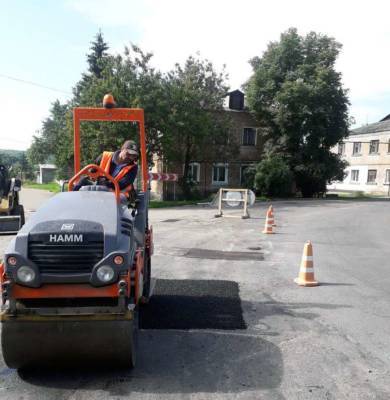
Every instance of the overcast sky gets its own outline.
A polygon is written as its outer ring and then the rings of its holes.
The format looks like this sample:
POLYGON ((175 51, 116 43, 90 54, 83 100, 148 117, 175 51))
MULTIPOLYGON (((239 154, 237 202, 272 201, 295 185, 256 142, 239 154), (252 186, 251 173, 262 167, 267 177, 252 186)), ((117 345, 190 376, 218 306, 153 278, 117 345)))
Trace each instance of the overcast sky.
POLYGON ((252 56, 261 55, 270 41, 278 40, 280 33, 295 26, 302 35, 312 30, 332 36, 344 46, 336 66, 343 75, 344 86, 349 89, 351 104, 350 113, 356 120, 356 126, 377 121, 390 113, 390 53, 387 46, 390 42, 389 1, 355 1, 275 0, 271 1, 237 0, 67 0, 58 1, 44 0, 0 0, 0 41, 1 45, 0 68, 0 93, 3 98, 0 108, 0 149, 25 149, 30 145, 32 137, 40 129, 42 120, 47 117, 51 103, 57 99, 64 101, 70 98, 71 89, 86 67, 86 56, 91 42, 100 27, 112 52, 121 52, 128 42, 138 44, 143 50, 154 52, 154 65, 164 71, 171 69, 175 62, 182 62, 190 55, 200 51, 201 57, 210 59, 219 70, 224 63, 230 76, 229 83, 232 89, 239 88, 252 73, 248 61, 252 56), (11 78, 37 83, 45 88, 18 81, 11 78))

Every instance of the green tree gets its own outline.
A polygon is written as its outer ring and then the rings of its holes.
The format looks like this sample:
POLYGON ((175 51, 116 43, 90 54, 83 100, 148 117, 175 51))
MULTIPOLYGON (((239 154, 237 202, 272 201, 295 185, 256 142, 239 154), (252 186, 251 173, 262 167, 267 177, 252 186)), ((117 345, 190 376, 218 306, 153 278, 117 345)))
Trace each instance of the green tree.
MULTIPOLYGON (((162 151, 159 139, 159 127, 163 126, 165 115, 162 98, 163 90, 161 73, 153 69, 150 65, 151 53, 144 53, 136 46, 125 47, 124 55, 111 56, 107 51, 108 47, 104 41, 103 36, 100 31, 92 45, 92 53, 87 56, 88 70, 75 85, 73 98, 66 104, 55 102, 50 112, 50 116, 42 124, 42 128, 34 138, 28 153, 29 158, 33 164, 46 162, 48 156, 54 156, 56 165, 59 169, 58 174, 60 178, 69 178, 73 172, 73 133, 72 108, 78 106, 95 106, 100 107, 104 95, 109 92, 113 94, 118 107, 140 107, 145 109, 147 135, 149 144, 154 151, 162 151)), ((83 122, 81 126, 81 164, 91 163, 103 150, 116 150, 127 138, 138 139, 136 128, 132 123, 83 122)))
MULTIPOLYGON (((104 94, 112 93, 118 107, 128 107, 143 108, 145 112, 145 125, 147 133, 148 143, 154 151, 161 152, 161 146, 158 132, 164 127, 166 113, 164 109, 165 98, 162 75, 149 64, 153 54, 143 52, 138 46, 133 45, 125 48, 124 55, 108 56, 105 62, 105 66, 101 73, 101 77, 91 76, 87 84, 78 85, 77 95, 72 102, 72 106, 95 106, 100 107, 104 94)), ((136 126, 130 123, 87 122, 82 124, 81 129, 82 159, 83 163, 92 161, 104 150, 115 150, 127 139, 139 140, 136 126)))
POLYGON ((0 164, 4 165, 8 168, 13 167, 10 171, 10 177, 14 177, 22 179, 33 179, 34 175, 32 167, 29 163, 27 159, 25 151, 13 150, 0 150, 0 164))
MULTIPOLYGON (((235 142, 227 137, 229 122, 222 114, 223 102, 227 89, 225 82, 226 76, 224 72, 216 72, 212 64, 206 60, 190 57, 182 68, 179 64, 169 73, 163 74, 151 66, 152 54, 143 52, 140 48, 134 45, 126 47, 123 54, 111 55, 100 31, 92 45, 92 53, 87 57, 88 70, 75 85, 73 98, 66 104, 55 103, 48 119, 44 121, 39 135, 35 136, 29 152, 29 159, 36 164, 44 161, 48 155, 54 155, 60 177, 68 177, 72 174, 73 156, 73 141, 72 108, 78 106, 101 106, 103 96, 109 92, 113 94, 118 107, 134 107, 143 108, 145 112, 145 124, 149 154, 156 153, 164 158, 169 165, 184 165, 183 191, 187 197, 191 195, 189 173, 189 162, 218 156, 222 161, 235 142)), ((129 123, 81 122, 81 164, 91 163, 103 150, 115 150, 127 139, 138 139, 136 125, 129 123)))
POLYGON ((288 165, 281 155, 269 155, 257 165, 254 181, 255 181, 255 189, 259 194, 274 197, 285 197, 291 195, 293 182, 293 175, 288 165))
POLYGON ((46 163, 54 161, 58 168, 58 175, 60 178, 69 176, 69 165, 72 159, 73 154, 71 148, 72 144, 70 136, 70 111, 69 104, 61 104, 58 100, 53 103, 48 117, 43 121, 41 130, 33 138, 33 142, 27 152, 27 157, 30 164, 36 167, 39 164, 46 163))
POLYGON ((87 56, 88 65, 88 69, 90 73, 98 78, 101 78, 102 71, 104 70, 105 65, 105 61, 108 57, 107 51, 109 48, 108 44, 104 40, 103 35, 100 29, 90 47, 91 52, 87 56))
POLYGON ((346 90, 342 88, 341 74, 335 70, 335 62, 342 46, 332 38, 313 32, 301 37, 294 27, 281 35, 280 42, 271 42, 262 57, 255 57, 250 61, 254 73, 245 85, 249 106, 259 121, 269 132, 269 146, 273 152, 281 155, 286 161, 294 175, 294 179, 297 187, 306 198, 326 190, 326 183, 339 177, 345 167, 339 156, 331 153, 329 149, 348 135, 348 108, 349 102, 346 90))
POLYGON ((168 109, 162 137, 163 154, 168 163, 183 165, 183 176, 180 183, 185 197, 191 197, 191 179, 189 166, 192 161, 199 161, 218 158, 224 160, 234 145, 233 139, 229 140, 229 121, 222 112, 224 98, 227 92, 225 71, 217 72, 211 62, 190 56, 186 61, 183 67, 178 64, 166 77, 165 81, 168 109))

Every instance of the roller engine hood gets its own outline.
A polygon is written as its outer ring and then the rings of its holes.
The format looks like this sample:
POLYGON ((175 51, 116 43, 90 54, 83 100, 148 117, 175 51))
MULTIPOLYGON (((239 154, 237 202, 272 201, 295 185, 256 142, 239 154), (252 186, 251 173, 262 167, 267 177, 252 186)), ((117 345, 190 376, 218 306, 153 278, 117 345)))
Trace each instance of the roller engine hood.
POLYGON ((116 202, 116 198, 112 192, 97 192, 80 191, 76 192, 65 192, 55 195, 40 207, 29 219, 8 247, 6 254, 15 252, 27 255, 28 238, 36 238, 42 235, 53 234, 53 241, 78 242, 81 233, 87 238, 93 238, 98 235, 104 236, 104 242, 105 254, 118 248, 129 247, 129 235, 123 235, 123 224, 132 225, 133 218, 129 210, 116 202))

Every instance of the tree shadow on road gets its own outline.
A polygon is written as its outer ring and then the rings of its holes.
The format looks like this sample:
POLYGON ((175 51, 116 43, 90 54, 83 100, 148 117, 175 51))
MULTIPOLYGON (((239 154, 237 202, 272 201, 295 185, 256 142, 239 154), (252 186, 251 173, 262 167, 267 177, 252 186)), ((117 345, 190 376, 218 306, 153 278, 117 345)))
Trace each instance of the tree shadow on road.
POLYGON ((254 390, 277 390, 280 385, 283 374, 283 360, 279 347, 259 336, 247 333, 245 321, 243 319, 238 284, 232 281, 182 280, 158 280, 155 294, 146 309, 141 311, 139 337, 137 367, 132 371, 109 369, 103 365, 103 369, 83 371, 70 370, 46 371, 20 371, 19 376, 26 382, 33 385, 58 389, 91 391, 102 391, 112 396, 128 396, 135 392, 154 393, 235 393, 254 390))
POLYGON ((215 393, 237 393, 243 391, 277 389, 280 385, 283 374, 283 361, 279 348, 270 342, 252 335, 248 335, 243 331, 232 332, 226 331, 191 331, 169 330, 141 330, 139 337, 139 345, 137 365, 133 371, 109 369, 93 370, 52 371, 22 371, 18 373, 24 381, 37 386, 88 391, 102 391, 112 396, 128 396, 132 393, 194 393, 198 392, 215 393))
POLYGON ((130 396, 137 393, 166 394, 213 393, 238 393, 249 391, 279 399, 283 398, 279 391, 284 372, 282 352, 276 344, 263 338, 282 335, 285 325, 279 321, 291 318, 289 323, 295 331, 307 330, 307 324, 301 320, 310 321, 320 316, 312 310, 319 309, 335 309, 347 307, 338 304, 278 302, 266 293, 262 294, 264 301, 253 302, 240 300, 237 282, 228 281, 162 280, 146 316, 141 322, 138 347, 137 364, 135 370, 118 370, 111 366, 94 366, 95 369, 81 370, 76 367, 71 370, 48 370, 20 371, 19 375, 22 381, 16 382, 18 391, 31 385, 68 392, 81 390, 93 398, 96 392, 100 396, 130 396), (248 330, 242 324, 244 311, 248 330))

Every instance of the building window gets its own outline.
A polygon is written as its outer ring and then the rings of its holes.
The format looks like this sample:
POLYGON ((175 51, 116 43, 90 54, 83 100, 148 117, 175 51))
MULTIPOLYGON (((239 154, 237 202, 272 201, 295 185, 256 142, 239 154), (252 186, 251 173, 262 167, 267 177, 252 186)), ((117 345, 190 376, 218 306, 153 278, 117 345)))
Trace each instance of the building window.
POLYGON ((339 143, 338 146, 338 153, 339 155, 343 155, 345 152, 345 143, 339 143))
POLYGON ((358 182, 359 180, 359 170, 352 170, 351 173, 351 182, 358 182))
POLYGON ((386 169, 385 182, 385 184, 389 185, 390 183, 390 169, 386 169))
POLYGON ((379 140, 371 140, 370 143, 369 153, 372 154, 378 154, 379 148, 379 140))
POLYGON ((368 170, 368 174, 367 181, 368 184, 374 184, 376 180, 377 170, 368 170))
POLYGON ((361 153, 361 142, 354 142, 353 145, 353 155, 360 155, 361 153))
POLYGON ((390 140, 389 138, 388 144, 388 148, 387 152, 390 153, 390 140))
POLYGON ((188 177, 191 181, 200 182, 200 164, 196 162, 189 164, 189 172, 188 177))
POLYGON ((215 184, 227 184, 228 182, 228 165, 219 163, 220 164, 215 164, 213 165, 212 174, 212 183, 215 184))
POLYGON ((248 128, 248 127, 243 129, 242 144, 242 145, 247 146, 255 146, 256 144, 256 129, 254 128, 248 128))

